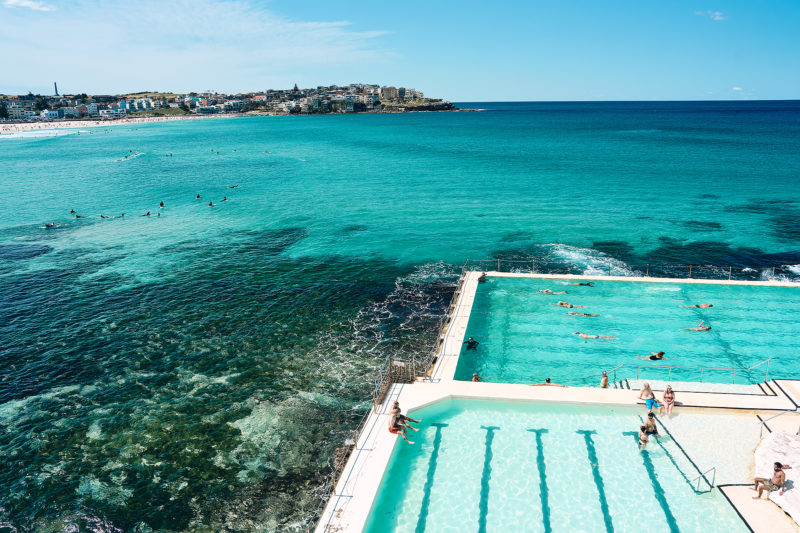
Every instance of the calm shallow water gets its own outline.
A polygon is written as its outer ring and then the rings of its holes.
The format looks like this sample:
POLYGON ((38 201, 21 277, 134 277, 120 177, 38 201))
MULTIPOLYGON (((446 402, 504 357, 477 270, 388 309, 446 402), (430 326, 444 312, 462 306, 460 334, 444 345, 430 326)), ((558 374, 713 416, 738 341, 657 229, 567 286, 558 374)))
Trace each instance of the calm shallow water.
MULTIPOLYGON (((700 370, 688 368, 669 371, 658 368, 670 366, 697 367, 749 368, 771 357, 780 358, 769 363, 772 376, 800 379, 800 362, 793 356, 800 331, 800 287, 779 287, 599 281, 592 286, 574 286, 563 280, 491 278, 485 283, 479 284, 465 337, 473 337, 480 342, 476 350, 462 349, 455 378, 470 381, 474 372, 486 377, 486 381, 518 383, 538 383, 550 376, 554 382, 569 385, 597 385, 601 370, 609 370, 621 364, 646 365, 641 370, 641 379, 700 381, 700 370), (609 339, 581 339, 575 332, 616 337, 609 339), (659 351, 665 351, 665 360, 651 361, 641 359, 659 351), (704 332, 686 331, 703 321, 713 329, 704 332), (714 305, 706 309, 681 307, 702 303, 714 305), (560 301, 583 307, 567 309, 556 305, 560 301), (537 291, 546 289, 567 294, 542 294, 537 291), (569 315, 569 311, 597 316, 569 315)), ((737 372, 737 383, 764 382, 766 365, 748 371, 737 372)), ((703 371, 703 381, 732 383, 732 371, 703 371)), ((616 372, 617 380, 636 378, 637 368, 623 368, 616 372)))
POLYGON ((651 438, 646 450, 640 453, 637 434, 644 410, 618 408, 453 400, 411 414, 422 421, 417 432, 409 432, 414 446, 398 441, 366 527, 367 532, 480 531, 630 531, 641 529, 643 519, 653 531, 707 532, 709 523, 718 531, 743 532, 748 530, 718 491, 707 492, 707 483, 697 492, 689 482, 699 474, 669 437, 651 438))
POLYGON ((468 258, 536 259, 581 271, 632 271, 638 263, 732 263, 741 267, 777 267, 778 276, 800 278, 800 186, 800 103, 479 104, 489 112, 221 119, 98 128, 68 135, 0 137, 0 196, 6 204, 0 222, 0 449, 8 466, 0 472, 0 521, 23 530, 221 530, 302 530, 316 519, 332 454, 364 411, 375 367, 387 356, 431 349, 437 322, 452 293, 459 266, 468 258), (89 218, 73 219, 70 209, 89 218))

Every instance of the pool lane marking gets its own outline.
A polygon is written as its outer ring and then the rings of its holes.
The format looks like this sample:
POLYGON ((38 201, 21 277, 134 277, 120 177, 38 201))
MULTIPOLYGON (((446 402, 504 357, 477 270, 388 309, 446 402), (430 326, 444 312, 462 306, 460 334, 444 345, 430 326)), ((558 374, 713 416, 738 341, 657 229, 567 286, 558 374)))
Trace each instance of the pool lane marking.
POLYGON ((487 533, 487 523, 489 492, 489 485, 491 478, 491 463, 493 456, 491 448, 495 432, 501 427, 493 426, 481 426, 482 429, 486 430, 485 449, 484 462, 481 481, 481 485, 479 509, 480 514, 479 519, 479 533, 487 533))
POLYGON ((614 530, 606 496, 605 494, 604 483, 599 471, 599 464, 593 440, 591 435, 596 434, 596 430, 577 430, 576 433, 583 435, 587 449, 588 457, 591 466, 593 478, 599 495, 600 504, 604 519, 605 529, 607 533, 613 533, 614 530))
POLYGON ((442 423, 432 423, 431 426, 436 426, 436 431, 433 443, 433 449, 428 462, 428 469, 425 484, 423 490, 423 497, 417 522, 415 533, 422 533, 425 531, 428 513, 430 505, 431 493, 434 481, 435 472, 437 466, 439 449, 441 444, 442 436, 442 428, 448 426, 448 424, 442 423))
POLYGON ((550 520, 549 495, 549 491, 546 479, 546 467, 543 449, 543 444, 542 435, 549 432, 547 429, 542 428, 538 429, 528 429, 529 432, 535 433, 536 437, 537 451, 537 466, 540 482, 540 497, 541 503, 543 524, 545 533, 551 533, 552 531, 550 520))
MULTIPOLYGON (((671 533, 680 533, 675 517, 672 513, 665 495, 663 488, 658 480, 653 463, 647 450, 641 450, 643 464, 653 487, 655 497, 663 511, 666 519, 667 524, 671 533)), ((633 436, 638 447, 639 437, 639 432, 630 431, 621 433, 625 436, 633 436)))

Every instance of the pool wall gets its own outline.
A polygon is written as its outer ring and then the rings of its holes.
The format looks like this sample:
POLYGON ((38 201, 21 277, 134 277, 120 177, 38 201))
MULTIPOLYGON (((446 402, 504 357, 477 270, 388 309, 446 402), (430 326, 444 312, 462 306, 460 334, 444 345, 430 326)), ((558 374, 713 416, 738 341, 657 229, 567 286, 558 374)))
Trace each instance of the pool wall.
MULTIPOLYGON (((479 272, 469 272, 457 301, 454 316, 446 332, 441 352, 429 378, 410 384, 393 384, 381 405, 371 413, 344 468, 338 476, 334 493, 328 501, 315 531, 321 533, 363 531, 391 459, 395 446, 407 446, 397 436, 388 432, 389 407, 394 400, 398 400, 404 412, 414 411, 451 398, 507 401, 630 406, 637 406, 645 412, 637 390, 584 387, 534 387, 518 384, 464 382, 453 379, 478 283, 479 272)), ((715 436, 724 443, 737 436, 736 430, 741 424, 732 424, 733 420, 750 420, 758 427, 758 417, 767 418, 781 411, 797 410, 800 403, 800 381, 771 380, 769 385, 774 394, 695 392, 680 392, 681 409, 696 408, 697 412, 713 415, 721 420, 724 427, 730 421, 731 433, 721 432, 715 436)), ((783 286, 799 286, 788 282, 757 282, 673 279, 490 273, 497 276, 585 280, 641 281, 671 283, 741 284, 783 286)), ((786 519, 784 514, 775 506, 765 502, 752 522, 767 524, 786 519)), ((749 465, 736 464, 737 473, 749 465)), ((699 442, 696 447, 700 451, 706 442, 699 442)))

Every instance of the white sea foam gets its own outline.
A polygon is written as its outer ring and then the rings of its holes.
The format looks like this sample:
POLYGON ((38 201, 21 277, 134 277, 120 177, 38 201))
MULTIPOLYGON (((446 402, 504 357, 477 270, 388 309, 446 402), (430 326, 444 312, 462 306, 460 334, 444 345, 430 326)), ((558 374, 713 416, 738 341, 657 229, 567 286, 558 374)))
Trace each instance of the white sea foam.
POLYGON ((83 133, 90 133, 86 130, 49 129, 42 130, 26 131, 0 135, 0 139, 20 139, 43 138, 57 137, 69 135, 75 135, 83 133))
POLYGON ((585 275, 607 275, 626 276, 641 275, 629 267, 626 263, 597 250, 577 247, 559 243, 551 243, 542 246, 549 252, 545 257, 545 261, 563 262, 568 264, 585 275))
POLYGON ((793 265, 783 265, 784 268, 788 270, 793 274, 799 276, 800 276, 800 264, 797 264, 793 265))

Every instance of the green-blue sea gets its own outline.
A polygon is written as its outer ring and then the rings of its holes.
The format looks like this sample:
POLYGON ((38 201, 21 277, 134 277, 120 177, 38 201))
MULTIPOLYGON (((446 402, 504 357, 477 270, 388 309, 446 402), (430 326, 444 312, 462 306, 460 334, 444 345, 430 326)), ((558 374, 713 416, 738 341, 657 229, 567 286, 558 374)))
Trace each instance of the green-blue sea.
MULTIPOLYGON (((327 495, 334 454, 367 409, 375 370, 385 357, 429 352, 464 260, 535 261, 546 271, 633 273, 643 265, 710 264, 735 266, 735 277, 800 279, 800 102, 650 102, 646 103, 462 103, 476 112, 225 118, 28 133, 0 137, 0 457, 0 531, 304 531, 313 525, 327 495)), ((800 364, 786 356, 773 372, 800 378, 800 364)))

